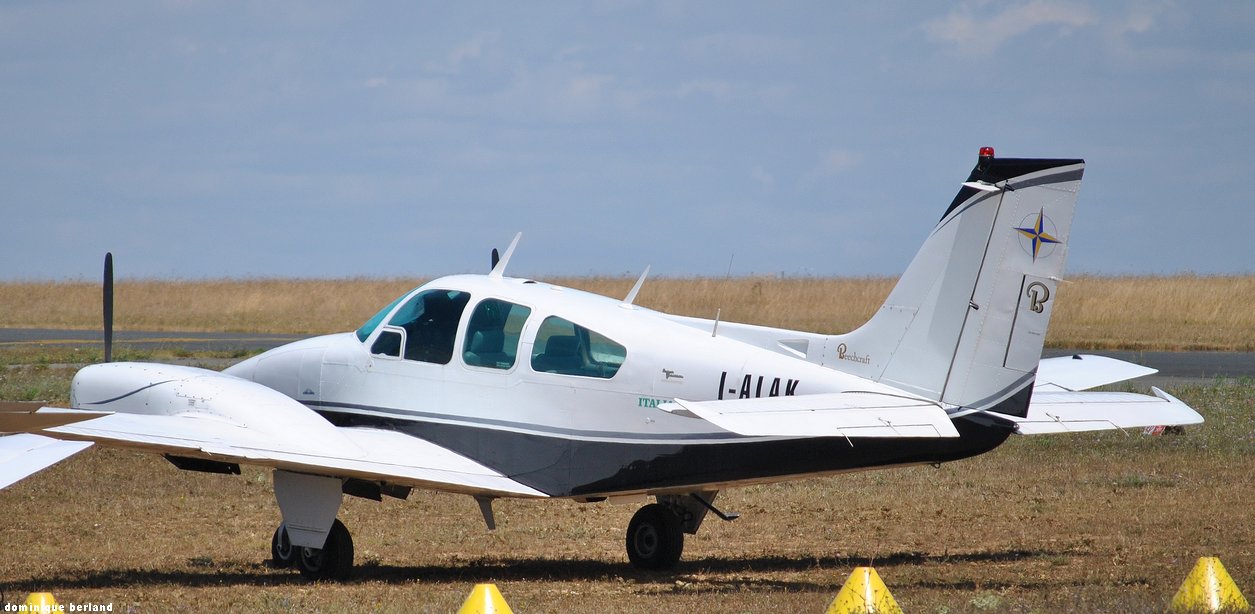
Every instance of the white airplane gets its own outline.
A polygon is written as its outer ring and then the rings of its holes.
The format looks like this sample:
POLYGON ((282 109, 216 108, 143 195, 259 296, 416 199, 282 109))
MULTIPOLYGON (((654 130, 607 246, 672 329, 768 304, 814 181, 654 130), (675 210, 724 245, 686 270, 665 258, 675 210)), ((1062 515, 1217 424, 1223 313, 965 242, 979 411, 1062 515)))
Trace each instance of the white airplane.
POLYGON ((463 493, 476 498, 490 530, 494 498, 570 498, 579 502, 657 500, 639 509, 626 529, 627 558, 640 568, 670 568, 680 559, 685 534, 695 534, 708 511, 729 520, 712 502, 726 488, 876 468, 952 461, 991 451, 1011 436, 1203 422, 1189 406, 1157 389, 1150 395, 1082 390, 1155 372, 1151 369, 1093 355, 1040 360, 1043 342, 1063 269, 1084 162, 1064 159, 1000 159, 983 147, 977 164, 880 310, 865 325, 847 334, 829 335, 667 315, 633 304, 643 277, 623 301, 503 274, 519 237, 487 274, 438 278, 396 299, 354 332, 317 337, 276 348, 219 372, 167 364, 107 363, 84 367, 73 379, 70 407, 0 415, 0 431, 24 433, 0 439, 0 487, 97 443, 156 452, 184 470, 238 474, 240 463, 271 467, 282 520, 272 539, 272 558, 312 579, 344 579, 353 567, 353 539, 336 516, 344 494, 381 500, 383 495, 404 498, 415 488, 463 493))

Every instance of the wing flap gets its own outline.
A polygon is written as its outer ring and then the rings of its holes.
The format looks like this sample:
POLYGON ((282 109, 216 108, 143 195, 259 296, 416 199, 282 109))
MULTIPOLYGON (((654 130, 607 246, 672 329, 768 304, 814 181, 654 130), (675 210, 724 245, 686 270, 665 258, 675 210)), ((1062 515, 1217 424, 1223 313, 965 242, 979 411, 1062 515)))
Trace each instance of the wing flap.
POLYGON ((520 497, 542 497, 546 495, 472 460, 440 446, 399 432, 362 428, 332 427, 347 443, 342 449, 327 447, 315 449, 279 434, 261 431, 230 422, 192 415, 146 415, 118 413, 43 430, 42 434, 59 439, 97 443, 224 462, 244 463, 313 474, 384 481, 396 484, 460 493, 520 497))
POLYGON ((871 392, 846 392, 809 395, 697 402, 676 399, 675 405, 728 431, 749 436, 798 437, 832 436, 841 437, 930 438, 960 436, 946 412, 936 403, 916 398, 871 392))
POLYGON ((1158 388, 1151 388, 1155 396, 1130 393, 1102 392, 1038 392, 1033 395, 1026 418, 999 416, 1016 422, 1019 433, 1028 435, 1136 428, 1151 426, 1190 425, 1202 423, 1204 418, 1185 403, 1158 388))
POLYGON ((1073 356, 1042 359, 1038 365, 1035 390, 1072 391, 1079 391, 1124 381, 1156 373, 1158 370, 1133 363, 1102 356, 1077 354, 1073 356))

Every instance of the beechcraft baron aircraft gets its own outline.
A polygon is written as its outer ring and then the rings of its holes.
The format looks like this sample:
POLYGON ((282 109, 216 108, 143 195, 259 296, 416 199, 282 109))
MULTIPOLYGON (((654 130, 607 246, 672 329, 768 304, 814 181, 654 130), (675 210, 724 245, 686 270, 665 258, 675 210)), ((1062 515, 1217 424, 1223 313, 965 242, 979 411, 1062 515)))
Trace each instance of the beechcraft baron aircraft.
POLYGON ((494 498, 570 498, 580 502, 656 498, 637 512, 627 528, 626 549, 633 565, 665 569, 678 562, 685 534, 695 534, 708 511, 729 519, 712 504, 721 489, 864 469, 951 461, 991 451, 1011 436, 1202 422, 1190 407, 1156 388, 1153 395, 1080 391, 1154 372, 1141 366, 1093 356, 1040 359, 1063 268, 1084 162, 1070 159, 1000 159, 984 147, 977 164, 880 310, 863 326, 848 334, 828 335, 666 315, 633 304, 640 282, 623 301, 503 275, 518 238, 487 274, 438 278, 396 299, 354 332, 319 337, 281 346, 219 372, 165 364, 107 363, 84 367, 73 380, 70 409, 48 408, 0 417, 0 431, 22 433, 0 439, 0 485, 6 485, 96 443, 160 453, 182 470, 239 473, 239 463, 271 467, 282 520, 272 539, 272 557, 312 578, 347 578, 352 567, 352 538, 337 516, 343 495, 406 497, 413 487, 472 495, 492 529, 494 498))

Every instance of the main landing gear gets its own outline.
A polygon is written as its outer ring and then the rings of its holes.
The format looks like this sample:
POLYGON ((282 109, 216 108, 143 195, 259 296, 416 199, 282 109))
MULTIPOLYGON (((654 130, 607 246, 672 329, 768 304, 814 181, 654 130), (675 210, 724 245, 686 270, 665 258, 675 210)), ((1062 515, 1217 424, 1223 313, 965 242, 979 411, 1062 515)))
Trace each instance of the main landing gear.
POLYGON ((657 502, 643 507, 634 515, 628 526, 625 543, 629 560, 636 567, 649 570, 663 570, 673 568, 679 560, 684 546, 684 534, 696 534, 708 510, 714 513, 727 522, 736 519, 738 514, 725 514, 711 504, 718 492, 702 492, 683 495, 657 495, 657 502))
POLYGON ((634 566, 644 569, 657 570, 672 568, 678 561, 682 553, 684 542, 684 535, 681 525, 681 521, 677 514, 665 505, 654 503, 642 507, 633 517, 628 526, 626 540, 626 548, 629 559, 634 566))
POLYGON ((297 547, 291 543, 284 523, 279 525, 272 538, 271 550, 273 565, 279 568, 286 568, 295 565, 303 576, 311 580, 328 580, 343 581, 349 578, 353 565, 353 542, 350 534, 342 522, 335 519, 323 548, 297 547))

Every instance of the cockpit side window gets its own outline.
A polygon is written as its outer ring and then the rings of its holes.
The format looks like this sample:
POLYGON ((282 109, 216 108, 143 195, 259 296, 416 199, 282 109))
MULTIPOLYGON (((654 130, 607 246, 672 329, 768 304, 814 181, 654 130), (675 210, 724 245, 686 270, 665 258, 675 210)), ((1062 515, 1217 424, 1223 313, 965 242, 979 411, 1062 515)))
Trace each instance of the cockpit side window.
POLYGON ((395 329, 387 328, 381 331, 371 347, 371 354, 382 356, 387 356, 397 358, 401 358, 401 350, 404 344, 404 332, 395 329))
POLYGON ((626 348, 605 336, 557 316, 550 316, 543 321, 538 330, 531 358, 531 366, 534 371, 609 379, 616 374, 626 357, 626 348))
POLYGON ((517 349, 522 329, 531 310, 524 306, 490 298, 482 301, 477 305, 470 318, 463 347, 463 355, 466 365, 501 369, 511 369, 516 361, 517 349))
POLYGON ((429 290, 417 294, 398 310, 387 324, 405 330, 405 346, 403 355, 406 360, 445 364, 450 361, 453 353, 457 328, 462 313, 470 298, 469 293, 446 290, 429 290))

